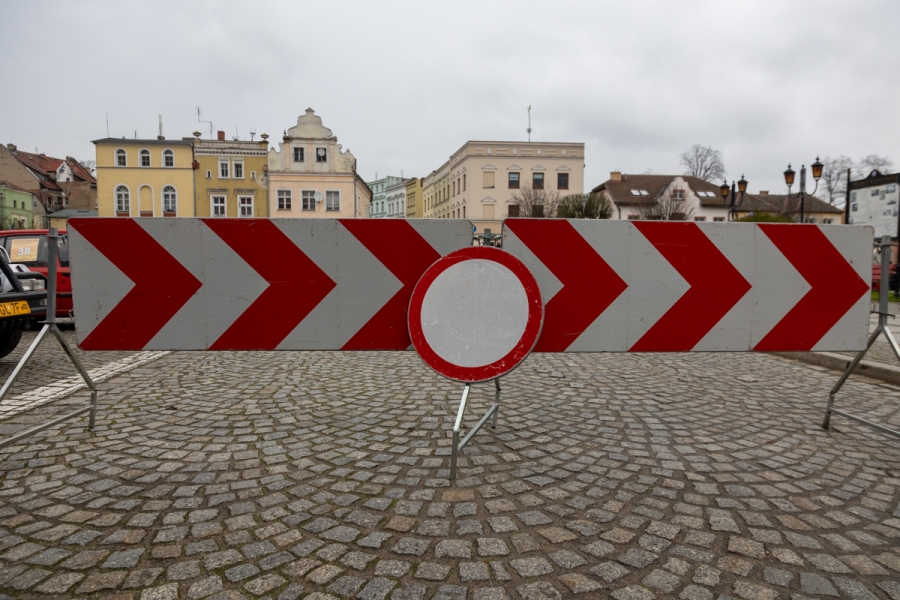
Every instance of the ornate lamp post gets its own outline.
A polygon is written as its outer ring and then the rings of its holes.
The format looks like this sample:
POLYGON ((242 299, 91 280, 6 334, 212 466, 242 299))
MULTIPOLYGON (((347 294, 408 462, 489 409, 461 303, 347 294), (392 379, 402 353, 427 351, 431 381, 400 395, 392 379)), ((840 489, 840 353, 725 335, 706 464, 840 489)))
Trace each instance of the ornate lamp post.
MULTIPOLYGON (((800 173, 800 189, 799 193, 800 205, 800 223, 805 223, 804 210, 804 203, 806 192, 806 166, 802 165, 800 173)), ((811 195, 814 195, 817 190, 818 183, 822 175, 823 165, 817 156, 815 161, 811 166, 812 174, 816 184, 814 189, 811 195)), ((791 198, 790 190, 794 182, 795 177, 795 173, 791 168, 790 163, 787 170, 784 173, 785 181, 788 187, 788 198, 791 198)))
POLYGON ((734 219, 735 208, 742 204, 748 183, 742 174, 741 179, 736 182, 737 186, 737 191, 735 188, 735 183, 733 180, 730 189, 726 180, 720 187, 720 191, 724 201, 728 203, 730 191, 729 221, 734 219))

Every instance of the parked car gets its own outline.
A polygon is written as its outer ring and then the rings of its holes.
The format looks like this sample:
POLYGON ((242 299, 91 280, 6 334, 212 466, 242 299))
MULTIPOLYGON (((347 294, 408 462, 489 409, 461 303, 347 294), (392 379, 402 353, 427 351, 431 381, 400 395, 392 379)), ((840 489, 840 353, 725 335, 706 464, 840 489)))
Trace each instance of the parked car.
POLYGON ((5 249, 0 248, 0 359, 13 351, 21 340, 22 333, 31 321, 45 319, 47 301, 46 276, 29 270, 25 265, 11 263, 5 249))
MULTIPOLYGON (((11 265, 21 265, 27 267, 29 271, 43 274, 46 278, 48 274, 48 230, 8 230, 0 231, 0 247, 6 251, 11 265)), ((56 317, 69 317, 73 307, 72 291, 70 275, 68 243, 64 230, 59 230, 56 292, 56 317)))

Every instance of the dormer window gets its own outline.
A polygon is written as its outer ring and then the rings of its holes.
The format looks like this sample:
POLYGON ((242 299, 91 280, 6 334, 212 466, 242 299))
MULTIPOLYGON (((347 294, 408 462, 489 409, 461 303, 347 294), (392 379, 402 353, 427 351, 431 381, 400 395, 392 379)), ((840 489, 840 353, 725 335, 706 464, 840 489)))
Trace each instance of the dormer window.
POLYGON ((151 167, 150 156, 150 152, 146 149, 142 149, 140 152, 140 163, 141 167, 151 167))
POLYGON ((674 200, 682 201, 685 197, 684 192, 684 190, 678 189, 677 190, 673 190, 672 196, 674 200))
POLYGON ((327 162, 327 155, 326 148, 322 147, 316 149, 316 163, 323 163, 327 162))

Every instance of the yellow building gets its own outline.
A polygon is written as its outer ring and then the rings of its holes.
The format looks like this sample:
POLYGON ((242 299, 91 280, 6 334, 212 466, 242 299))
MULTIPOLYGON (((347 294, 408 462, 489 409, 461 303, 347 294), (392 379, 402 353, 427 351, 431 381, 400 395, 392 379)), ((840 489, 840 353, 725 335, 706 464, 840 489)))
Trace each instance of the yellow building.
POLYGON ((423 179, 419 178, 413 178, 406 181, 406 218, 421 218, 424 216, 423 203, 423 179))
POLYGON ((105 138, 94 141, 96 149, 97 195, 98 215, 102 217, 116 216, 129 217, 195 216, 194 191, 193 150, 191 140, 105 138))
POLYGON ((238 140, 225 140, 225 131, 219 131, 216 140, 201 140, 197 131, 193 140, 194 157, 198 165, 196 173, 196 216, 205 217, 269 217, 269 209, 265 179, 268 150, 267 135, 263 134, 261 141, 238 140))
POLYGON ((450 175, 450 160, 424 178, 423 182, 424 216, 428 218, 451 218, 449 206, 451 173, 450 175))

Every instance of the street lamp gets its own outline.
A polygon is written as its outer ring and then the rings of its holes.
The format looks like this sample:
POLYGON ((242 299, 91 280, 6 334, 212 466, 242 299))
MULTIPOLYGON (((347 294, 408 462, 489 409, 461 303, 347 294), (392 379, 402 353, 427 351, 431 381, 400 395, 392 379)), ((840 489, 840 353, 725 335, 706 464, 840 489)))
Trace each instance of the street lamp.
POLYGON ((748 183, 742 174, 741 179, 736 182, 737 186, 737 191, 733 180, 730 189, 726 180, 720 187, 720 191, 724 201, 728 203, 730 191, 730 197, 729 216, 730 220, 734 220, 734 216, 735 208, 742 204, 748 183))
MULTIPOLYGON (((800 223, 804 223, 804 203, 806 192, 806 166, 802 165, 800 173, 800 189, 799 193, 800 205, 800 223)), ((817 190, 818 183, 822 175, 824 165, 819 160, 818 155, 815 162, 811 166, 812 174, 816 184, 811 196, 815 194, 817 190)), ((788 187, 788 199, 791 196, 790 191, 795 179, 795 172, 791 168, 790 163, 784 174, 785 181, 788 187)))

